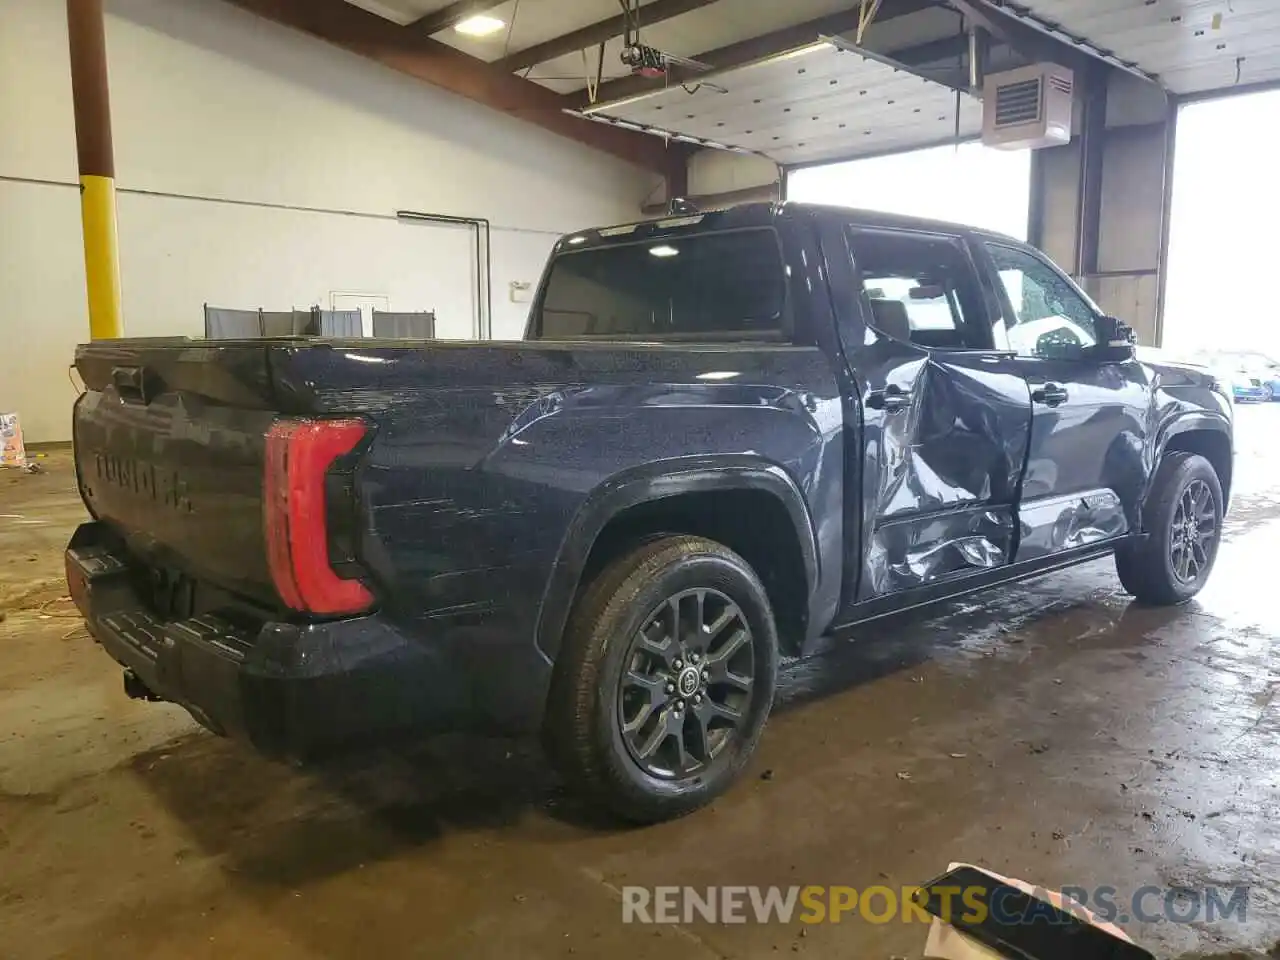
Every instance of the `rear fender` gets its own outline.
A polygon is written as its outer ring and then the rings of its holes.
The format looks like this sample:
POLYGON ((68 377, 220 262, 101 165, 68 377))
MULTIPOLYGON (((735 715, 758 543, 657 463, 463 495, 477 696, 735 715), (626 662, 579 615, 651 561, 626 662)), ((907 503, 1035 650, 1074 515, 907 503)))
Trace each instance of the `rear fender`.
POLYGON ((685 494, 745 490, 767 491, 781 502, 791 519, 803 561, 807 596, 811 603, 820 572, 815 528, 803 495, 786 471, 771 462, 749 457, 706 458, 698 457, 646 464, 610 478, 595 489, 575 515, 561 545, 540 609, 537 638, 540 651, 554 660, 592 548, 608 523, 628 508, 685 494))

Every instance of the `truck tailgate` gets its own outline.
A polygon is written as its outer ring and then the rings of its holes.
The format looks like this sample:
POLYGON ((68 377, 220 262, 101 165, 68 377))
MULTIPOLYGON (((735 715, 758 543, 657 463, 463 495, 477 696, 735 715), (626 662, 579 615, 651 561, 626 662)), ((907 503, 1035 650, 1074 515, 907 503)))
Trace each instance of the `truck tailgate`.
POLYGON ((205 347, 186 341, 130 340, 87 345, 77 352, 77 368, 87 387, 74 414, 75 457, 82 494, 91 513, 121 536, 131 553, 150 565, 170 568, 254 599, 276 601, 264 543, 263 496, 265 437, 275 417, 267 344, 247 342, 205 347))

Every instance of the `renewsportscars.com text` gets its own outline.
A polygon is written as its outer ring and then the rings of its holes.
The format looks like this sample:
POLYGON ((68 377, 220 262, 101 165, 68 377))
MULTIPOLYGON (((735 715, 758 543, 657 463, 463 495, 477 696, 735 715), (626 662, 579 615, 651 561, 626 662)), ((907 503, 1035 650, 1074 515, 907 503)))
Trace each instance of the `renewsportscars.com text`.
MULTIPOLYGON (((921 907, 915 896, 921 888, 877 886, 865 887, 812 885, 784 887, 726 886, 700 888, 675 886, 622 887, 622 919, 624 923, 676 924, 700 921, 716 924, 788 924, 796 920, 809 925, 859 920, 872 924, 932 922, 934 918, 921 907)), ((1248 886, 1192 888, 1144 886, 1127 895, 1110 886, 1064 887, 1059 890, 1069 913, 1074 905, 1086 906, 1100 921, 1115 923, 1209 923, 1247 920, 1248 886)), ((942 919, 958 918, 966 923, 981 923, 990 917, 1003 924, 1063 922, 1063 917, 1046 903, 1048 891, 1038 887, 1032 894, 1039 903, 1015 912, 1011 904, 983 887, 936 886, 929 890, 939 900, 942 919)))

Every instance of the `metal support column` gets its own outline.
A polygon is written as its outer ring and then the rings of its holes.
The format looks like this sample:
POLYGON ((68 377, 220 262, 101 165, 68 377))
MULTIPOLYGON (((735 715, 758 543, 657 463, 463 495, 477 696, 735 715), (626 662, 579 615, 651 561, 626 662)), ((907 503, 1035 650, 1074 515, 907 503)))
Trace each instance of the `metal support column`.
POLYGON ((82 223, 91 339, 117 338, 123 335, 114 168, 105 38, 103 0, 66 0, 73 102, 82 203, 82 223))
POLYGON ((1099 245, 1101 222, 1102 188, 1108 83, 1106 69, 1091 70, 1086 79, 1081 144, 1075 273, 1078 279, 1097 274, 1099 267, 1099 245))
POLYGON ((1167 289, 1169 251, 1177 136, 1177 129, 1180 110, 1178 103, 1171 99, 1165 121, 1165 141, 1163 175, 1163 195, 1158 268, 1159 272, 1155 325, 1152 342, 1158 347, 1163 345, 1164 323, 1167 289))
POLYGON ((1044 234, 1046 203, 1045 193, 1047 180, 1045 173, 1044 149, 1031 150, 1030 167, 1030 193, 1028 211, 1027 242, 1038 249, 1043 249, 1045 239, 1044 234))
POLYGON ((688 169, 694 150, 686 144, 670 141, 667 148, 665 183, 666 198, 668 203, 676 199, 683 199, 689 196, 689 184, 688 169))

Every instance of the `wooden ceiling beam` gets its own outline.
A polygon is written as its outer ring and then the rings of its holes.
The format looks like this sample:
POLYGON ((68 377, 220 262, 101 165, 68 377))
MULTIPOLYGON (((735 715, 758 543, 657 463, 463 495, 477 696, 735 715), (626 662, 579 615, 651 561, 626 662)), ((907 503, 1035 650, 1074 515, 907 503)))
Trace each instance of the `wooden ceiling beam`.
MULTIPOLYGON (((495 65, 511 72, 517 72, 574 52, 589 49, 623 35, 627 26, 627 16, 619 14, 569 33, 518 51, 496 62, 495 65)), ((717 0, 655 0, 638 8, 638 21, 640 28, 651 26, 711 4, 717 0)))
POLYGON ((668 163, 666 143, 651 135, 595 123, 563 113, 566 102, 560 94, 472 57, 428 37, 420 31, 403 27, 342 0, 225 0, 231 4, 380 63, 395 70, 652 171, 665 174, 668 163))

